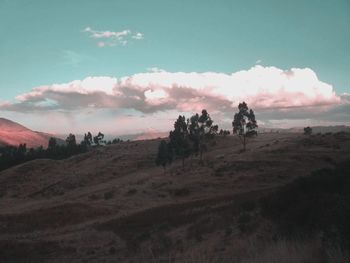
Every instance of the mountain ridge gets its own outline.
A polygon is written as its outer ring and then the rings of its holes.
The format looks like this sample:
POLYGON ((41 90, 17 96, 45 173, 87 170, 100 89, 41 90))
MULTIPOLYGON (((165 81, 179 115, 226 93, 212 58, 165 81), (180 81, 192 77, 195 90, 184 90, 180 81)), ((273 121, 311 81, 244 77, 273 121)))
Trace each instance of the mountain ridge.
POLYGON ((3 146, 8 145, 17 146, 20 144, 26 144, 28 148, 36 148, 41 146, 45 148, 48 146, 48 142, 50 137, 55 137, 53 135, 37 131, 34 131, 18 123, 8 119, 4 118, 0 118, 0 145, 3 146))

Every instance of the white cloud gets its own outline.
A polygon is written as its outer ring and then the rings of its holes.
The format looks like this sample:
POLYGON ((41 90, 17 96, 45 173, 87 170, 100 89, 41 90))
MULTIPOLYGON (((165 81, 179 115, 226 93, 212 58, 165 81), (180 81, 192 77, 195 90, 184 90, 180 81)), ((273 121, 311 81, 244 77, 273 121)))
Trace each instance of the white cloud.
POLYGON ((99 47, 111 47, 119 45, 125 46, 131 39, 136 40, 141 40, 145 37, 142 33, 138 32, 132 32, 131 30, 127 29, 120 31, 101 31, 95 30, 90 27, 86 27, 83 31, 85 33, 89 34, 89 37, 98 40, 97 45, 99 47))
POLYGON ((113 108, 128 107, 145 112, 169 109, 175 109, 190 111, 199 107, 209 107, 215 110, 215 103, 222 102, 216 107, 229 111, 243 100, 253 107, 259 109, 274 109, 285 110, 291 108, 321 107, 341 103, 341 97, 337 96, 331 85, 320 81, 312 70, 307 68, 303 69, 293 68, 287 71, 272 67, 255 66, 251 69, 236 72, 231 74, 209 72, 201 73, 189 73, 179 72, 173 73, 161 70, 157 68, 151 68, 152 72, 135 74, 135 75, 123 77, 119 79, 110 77, 89 77, 82 80, 77 80, 63 84, 55 84, 33 88, 30 92, 17 96, 18 101, 7 106, 14 109, 22 104, 30 105, 34 110, 37 103, 46 99, 50 99, 58 102, 54 109, 64 110, 85 107, 87 102, 96 101, 95 105, 100 108, 113 108), (154 103, 155 98, 162 101, 161 108, 149 108, 158 103, 154 103), (137 100, 137 106, 133 107, 132 100, 137 100), (74 97, 79 100, 67 104, 74 97), (152 106, 146 103, 152 99, 152 106))
MULTIPOLYGON (((152 67, 149 72, 119 78, 105 77, 91 77, 62 84, 55 84, 37 87, 26 93, 18 95, 15 102, 6 102, 0 103, 0 111, 7 112, 27 113, 38 115, 50 113, 62 113, 81 117, 87 112, 92 115, 96 112, 107 111, 113 112, 109 116, 121 111, 133 112, 133 121, 136 115, 144 114, 147 121, 142 123, 152 123, 156 126, 158 117, 163 114, 176 115, 181 112, 188 116, 205 108, 223 124, 230 126, 230 122, 239 102, 246 101, 255 111, 259 119, 267 123, 272 120, 289 120, 312 119, 319 122, 350 122, 350 101, 349 94, 337 95, 330 84, 320 81, 314 71, 308 68, 283 70, 273 67, 254 66, 250 69, 236 72, 230 74, 210 72, 199 73, 169 72, 152 67)), ((125 123, 129 117, 123 116, 125 123)), ((158 126, 164 127, 165 123, 158 126)))
POLYGON ((132 37, 134 39, 140 40, 144 38, 143 34, 139 32, 135 33, 132 37))

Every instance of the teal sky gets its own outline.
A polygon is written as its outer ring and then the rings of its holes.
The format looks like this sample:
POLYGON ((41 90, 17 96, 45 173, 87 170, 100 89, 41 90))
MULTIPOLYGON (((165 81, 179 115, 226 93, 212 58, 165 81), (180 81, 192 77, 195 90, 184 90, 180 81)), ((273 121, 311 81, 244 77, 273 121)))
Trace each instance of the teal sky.
POLYGON ((89 76, 114 76, 118 77, 146 71, 149 67, 157 67, 172 72, 202 72, 209 71, 229 73, 244 69, 250 69, 259 59, 262 65, 273 66, 283 69, 309 67, 317 73, 319 79, 332 85, 338 94, 349 92, 350 82, 350 1, 346 0, 320 1, 306 0, 283 1, 279 0, 209 1, 179 0, 175 1, 155 0, 142 1, 122 0, 68 0, 53 1, 41 0, 0 0, 0 100, 11 100, 17 95, 27 91, 36 86, 57 83, 63 83, 89 76), (131 41, 126 46, 97 48, 96 41, 83 32, 87 26, 95 30, 121 31, 127 29, 144 34, 142 41, 131 41))

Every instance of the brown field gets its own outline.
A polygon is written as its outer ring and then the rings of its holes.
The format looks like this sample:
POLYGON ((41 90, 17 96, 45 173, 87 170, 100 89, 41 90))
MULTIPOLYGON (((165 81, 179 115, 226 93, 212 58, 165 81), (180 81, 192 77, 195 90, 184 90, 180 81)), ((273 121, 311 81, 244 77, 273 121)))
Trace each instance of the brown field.
POLYGON ((350 258, 339 250, 323 251, 317 238, 301 241, 275 239, 273 224, 261 216, 257 204, 261 198, 298 177, 308 175, 314 170, 325 167, 332 167, 337 163, 350 157, 350 134, 305 136, 301 134, 283 133, 266 133, 248 141, 247 152, 240 153, 241 146, 237 137, 218 137, 206 153, 202 165, 196 156, 187 158, 183 170, 180 159, 165 170, 154 165, 159 140, 136 141, 95 148, 88 152, 65 160, 36 160, 11 168, 0 173, 0 262, 243 262, 340 262, 350 258))

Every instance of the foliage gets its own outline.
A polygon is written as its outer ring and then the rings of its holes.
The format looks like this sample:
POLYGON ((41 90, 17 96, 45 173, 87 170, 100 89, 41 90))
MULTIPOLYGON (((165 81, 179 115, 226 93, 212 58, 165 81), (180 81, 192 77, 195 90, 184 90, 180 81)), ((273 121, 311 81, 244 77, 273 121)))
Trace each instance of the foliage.
POLYGON ((86 134, 84 134, 84 138, 82 143, 86 145, 87 146, 91 146, 93 142, 93 138, 91 133, 89 132, 86 134))
POLYGON ((178 155, 182 160, 183 166, 184 168, 184 159, 191 155, 191 150, 189 138, 189 135, 186 121, 185 116, 179 116, 177 120, 175 121, 174 126, 174 130, 170 132, 169 137, 170 141, 169 142, 169 146, 177 157, 178 155))
POLYGON ((43 147, 39 147, 35 149, 31 148, 28 150, 25 144, 21 144, 17 147, 13 146, 7 146, 0 148, 0 171, 22 163, 33 160, 46 158, 53 159, 64 159, 77 154, 82 153, 87 151, 87 148, 85 144, 77 144, 74 135, 70 134, 66 140, 66 144, 62 145, 58 145, 56 138, 49 138, 48 149, 43 149, 43 147))
POLYGON ((112 141, 110 140, 106 142, 107 145, 116 144, 123 142, 123 140, 119 138, 114 138, 112 141))
POLYGON ((311 135, 312 133, 312 128, 308 126, 309 127, 305 127, 304 130, 304 134, 307 135, 311 135))
POLYGON ((76 145, 76 139, 74 134, 69 134, 69 135, 66 139, 67 146, 70 147, 75 147, 76 145))
POLYGON ((208 141, 214 138, 218 131, 218 125, 213 125, 213 122, 208 113, 204 108, 201 115, 196 114, 191 117, 188 123, 189 137, 193 144, 193 148, 192 148, 195 153, 200 153, 200 159, 202 162, 202 156, 203 152, 207 150, 208 141))
POLYGON ((97 136, 93 137, 94 144, 96 145, 100 145, 101 143, 105 143, 105 141, 103 141, 104 137, 104 133, 103 135, 100 131, 97 136))
POLYGON ((159 145, 158 152, 156 160, 156 165, 161 165, 165 170, 166 165, 171 164, 173 156, 172 155, 172 151, 170 145, 164 140, 162 140, 159 145))
POLYGON ((237 134, 239 137, 243 145, 243 150, 247 149, 246 148, 246 138, 249 137, 256 136, 257 134, 256 128, 258 127, 254 112, 253 110, 248 108, 247 104, 244 102, 241 103, 239 103, 238 108, 239 112, 234 115, 234 119, 232 123, 233 128, 233 132, 237 134))
POLYGON ((226 130, 220 129, 219 134, 220 135, 225 137, 226 136, 230 135, 230 131, 228 130, 226 130))

